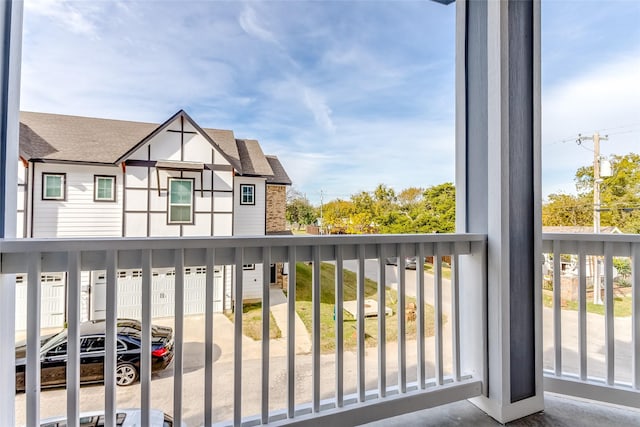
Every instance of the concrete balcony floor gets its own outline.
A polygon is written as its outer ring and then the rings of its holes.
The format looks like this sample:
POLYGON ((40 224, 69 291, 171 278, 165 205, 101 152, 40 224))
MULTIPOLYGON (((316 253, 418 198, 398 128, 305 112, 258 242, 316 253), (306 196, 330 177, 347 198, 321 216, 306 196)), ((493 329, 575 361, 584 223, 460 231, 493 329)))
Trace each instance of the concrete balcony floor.
MULTIPOLYGON (((588 427, 592 426, 621 427, 640 426, 640 410, 620 406, 610 405, 592 401, 572 398, 551 393, 545 393, 545 411, 506 424, 507 426, 528 427, 588 427)), ((367 427, 446 427, 461 426, 490 427, 502 425, 467 401, 461 401, 439 407, 395 417, 367 424, 367 427)))

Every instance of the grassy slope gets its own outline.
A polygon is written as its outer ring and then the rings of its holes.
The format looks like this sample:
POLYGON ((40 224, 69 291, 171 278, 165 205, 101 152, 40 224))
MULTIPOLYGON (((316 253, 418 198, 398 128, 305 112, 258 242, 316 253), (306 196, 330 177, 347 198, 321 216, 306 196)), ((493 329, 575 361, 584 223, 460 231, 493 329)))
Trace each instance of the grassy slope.
MULTIPOLYGON (((321 267, 320 300, 321 351, 326 352, 335 350, 335 339, 336 329, 334 316, 335 296, 335 266, 324 262, 321 267)), ((304 263, 298 263, 296 270, 297 274, 296 297, 296 309, 305 326, 311 333, 312 327, 312 267, 304 263)), ((391 308, 394 314, 386 317, 386 331, 387 341, 397 341, 398 318, 397 313, 397 291, 386 289, 386 306, 391 308)), ((345 311, 343 324, 344 332, 344 349, 353 351, 357 345, 357 333, 356 320, 345 311)), ((356 300, 356 274, 350 271, 344 271, 343 281, 344 285, 343 294, 344 301, 356 300)), ((377 317, 365 318, 365 343, 368 347, 377 345, 378 327, 377 317)), ((434 314, 433 307, 425 304, 425 326, 426 336, 434 336, 434 314)), ((365 279, 365 298, 378 300, 376 282, 365 279)), ((416 321, 406 321, 406 339, 416 339, 416 321)), ((407 297, 407 303, 416 302, 414 298, 407 297)))

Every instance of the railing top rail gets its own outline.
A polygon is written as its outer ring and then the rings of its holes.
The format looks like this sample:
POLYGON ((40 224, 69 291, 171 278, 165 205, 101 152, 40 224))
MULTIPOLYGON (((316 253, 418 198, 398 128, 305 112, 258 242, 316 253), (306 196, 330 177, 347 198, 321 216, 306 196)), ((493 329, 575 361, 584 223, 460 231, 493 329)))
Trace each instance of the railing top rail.
POLYGON ((542 241, 561 241, 594 242, 628 243, 640 243, 640 234, 600 234, 590 233, 586 234, 572 233, 542 233, 542 241))
POLYGON ((125 238, 115 237, 95 238, 7 239, 0 239, 0 253, 59 252, 109 250, 164 249, 184 249, 223 248, 233 247, 246 248, 266 246, 275 247, 298 246, 310 246, 392 244, 443 243, 470 242, 486 242, 486 235, 457 233, 455 234, 430 234, 356 235, 290 236, 244 236, 222 237, 173 237, 125 238))

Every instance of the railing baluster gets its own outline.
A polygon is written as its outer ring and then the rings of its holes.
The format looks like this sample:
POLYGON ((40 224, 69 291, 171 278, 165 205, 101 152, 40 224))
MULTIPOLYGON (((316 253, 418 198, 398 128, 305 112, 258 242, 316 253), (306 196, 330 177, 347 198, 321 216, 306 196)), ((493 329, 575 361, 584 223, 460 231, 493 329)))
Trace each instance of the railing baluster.
POLYGON ((106 304, 105 327, 105 357, 104 362, 105 404, 105 426, 111 427, 115 427, 116 423, 116 384, 115 377, 117 354, 117 278, 117 251, 109 249, 106 253, 106 304))
POLYGON ((34 252, 29 255, 28 264, 27 281, 27 299, 28 303, 27 316, 27 343, 26 364, 24 373, 26 400, 26 418, 27 426, 34 427, 40 425, 40 397, 41 375, 40 342, 41 290, 41 253, 34 252))
POLYGON ((235 275, 234 298, 234 369, 233 379, 234 388, 234 401, 233 418, 234 426, 241 425, 242 411, 242 336, 243 292, 243 248, 235 248, 235 275))
POLYGON ((68 262, 67 313, 68 326, 67 335, 67 425, 79 427, 79 398, 80 376, 80 308, 81 273, 80 270, 81 265, 79 252, 68 252, 68 262))
POLYGON ((268 245, 263 248, 263 257, 262 261, 263 269, 263 287, 262 310, 262 384, 261 419, 263 424, 267 424, 269 417, 269 355, 270 333, 270 283, 271 249, 268 245))
POLYGON ((401 393, 406 393, 406 334, 406 276, 404 248, 403 245, 398 245, 398 287, 397 289, 398 313, 398 385, 401 393))
POLYGON ((580 243, 579 250, 579 308, 578 312, 579 322, 578 338, 579 352, 579 375, 581 380, 586 380, 587 372, 587 322, 586 299, 586 258, 584 245, 580 243))
POLYGON ((425 294, 424 255, 424 247, 421 243, 417 245, 416 270, 417 277, 416 284, 416 323, 417 327, 416 331, 417 337, 417 373, 419 388, 426 389, 426 373, 425 340, 425 315, 424 311, 425 301, 425 294))
POLYGON ((183 387, 184 333, 184 277, 185 273, 184 264, 184 249, 176 249, 174 253, 175 281, 175 300, 174 315, 175 331, 174 340, 175 344, 174 351, 174 371, 173 412, 174 423, 179 426, 182 425, 182 401, 183 387))
POLYGON ((460 321, 459 298, 459 285, 458 262, 458 254, 451 254, 451 281, 452 291, 451 302, 452 332, 453 374, 455 381, 459 382, 461 379, 460 335, 460 321))
POLYGON ((636 243, 632 245, 631 259, 632 263, 632 347, 633 359, 632 364, 632 370, 633 376, 632 380, 633 386, 636 390, 640 390, 640 244, 636 243))
POLYGON ((320 411, 320 336, 321 332, 320 323, 320 293, 321 279, 320 248, 317 246, 313 246, 312 251, 313 264, 312 283, 312 337, 313 341, 312 346, 312 404, 313 412, 316 413, 320 411))
POLYGON ((336 370, 335 374, 336 390, 336 407, 341 408, 343 405, 344 386, 343 379, 344 369, 343 365, 344 347, 344 332, 343 309, 343 302, 344 298, 343 289, 344 289, 343 282, 343 254, 341 245, 335 245, 336 264, 335 271, 335 317, 336 339, 336 370))
POLYGON ((612 258, 613 249, 612 244, 607 242, 604 247, 605 281, 605 332, 606 352, 605 356, 607 365, 607 373, 606 380, 608 385, 613 385, 615 380, 614 368, 615 362, 614 344, 615 340, 614 331, 614 310, 613 287, 613 256, 612 258))
POLYGON ((288 246, 288 269, 289 273, 287 289, 287 381, 287 413, 289 419, 295 417, 295 355, 296 351, 295 342, 295 327, 296 313, 295 309, 296 293, 296 248, 293 246, 288 246))
POLYGON ((553 308, 554 330, 554 360, 555 376, 562 376, 562 351, 561 304, 561 264, 560 241, 554 239, 553 244, 553 308))
POLYGON ((151 393, 151 327, 152 305, 152 251, 148 249, 142 250, 141 257, 142 280, 141 285, 141 304, 142 326, 140 375, 141 389, 141 425, 150 425, 151 393))
POLYGON ((435 325, 435 363, 436 385, 442 385, 444 380, 443 371, 443 347, 442 302, 442 263, 440 255, 436 244, 436 250, 434 254, 434 283, 435 325))
POLYGON ((206 248, 206 255, 205 302, 205 363, 204 406, 204 414, 205 426, 210 427, 213 423, 213 413, 212 409, 213 401, 213 328, 214 317, 213 313, 214 307, 215 265, 215 251, 211 248, 206 248))
POLYGON ((358 402, 365 402, 365 395, 366 391, 365 386, 365 309, 364 305, 365 293, 365 249, 364 245, 357 246, 358 267, 357 278, 357 332, 358 336, 357 349, 357 382, 358 402))
POLYGON ((386 261, 384 258, 384 247, 381 243, 377 248, 378 258, 378 345, 378 393, 380 398, 386 397, 386 261))

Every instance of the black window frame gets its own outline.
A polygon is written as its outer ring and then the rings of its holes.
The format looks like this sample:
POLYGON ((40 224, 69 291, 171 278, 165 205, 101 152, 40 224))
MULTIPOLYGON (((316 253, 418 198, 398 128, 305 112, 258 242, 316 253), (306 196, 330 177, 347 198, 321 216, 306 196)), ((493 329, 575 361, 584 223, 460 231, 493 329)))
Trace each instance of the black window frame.
POLYGON ((239 198, 240 205, 255 205, 256 203, 256 188, 255 184, 240 184, 239 198), (245 202, 244 199, 244 188, 251 188, 251 202, 245 202))
POLYGON ((66 173, 50 172, 42 172, 42 186, 41 199, 44 201, 67 201, 67 190, 66 192, 67 182, 66 173), (61 193, 61 197, 46 197, 46 191, 47 187, 46 186, 47 176, 56 176, 62 178, 61 193))
POLYGON ((94 202, 104 203, 102 202, 111 203, 117 202, 116 195, 117 191, 116 190, 117 186, 116 185, 116 181, 117 177, 114 175, 94 175, 94 202), (102 198, 98 198, 98 180, 102 178, 107 178, 112 179, 112 198, 110 199, 102 198))

